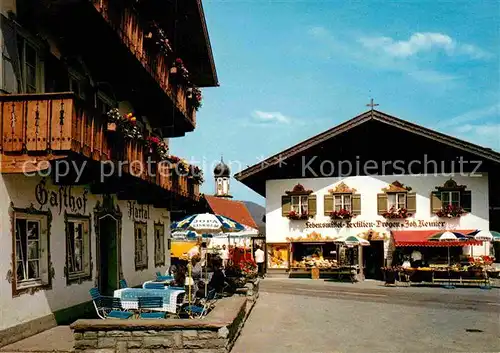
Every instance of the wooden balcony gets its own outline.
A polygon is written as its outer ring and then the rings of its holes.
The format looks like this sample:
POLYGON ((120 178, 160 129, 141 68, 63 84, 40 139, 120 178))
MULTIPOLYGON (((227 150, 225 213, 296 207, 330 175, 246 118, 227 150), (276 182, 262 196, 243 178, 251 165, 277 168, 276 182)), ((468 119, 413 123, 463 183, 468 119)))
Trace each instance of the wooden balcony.
POLYGON ((121 168, 124 174, 143 180, 145 184, 158 186, 162 189, 195 200, 199 198, 198 184, 190 190, 189 185, 191 181, 188 176, 176 176, 178 182, 174 185, 171 173, 161 172, 158 167, 154 176, 149 176, 147 162, 149 157, 156 162, 155 157, 148 156, 146 148, 143 144, 134 140, 125 140, 106 131, 106 123, 101 114, 88 107, 71 92, 59 93, 8 95, 0 95, 0 124, 1 132, 0 149, 2 161, 0 168, 2 173, 20 173, 37 170, 35 164, 29 164, 27 170, 25 162, 29 160, 44 161, 66 158, 82 158, 99 162, 112 161, 121 168))
MULTIPOLYGON (((151 124, 163 129, 165 137, 183 136, 186 132, 193 131, 196 125, 196 110, 188 97, 186 85, 181 80, 176 82, 174 75, 169 72, 177 54, 171 53, 168 57, 155 46, 146 43, 145 36, 149 31, 145 22, 127 1, 115 0, 39 0, 36 8, 29 11, 21 11, 20 21, 34 31, 40 26, 52 33, 55 37, 64 38, 63 48, 69 53, 80 56, 96 82, 103 82, 112 86, 113 94, 120 100, 130 101, 136 110, 142 115, 148 116, 151 124)), ((30 8, 34 3, 26 2, 25 8, 30 8)))

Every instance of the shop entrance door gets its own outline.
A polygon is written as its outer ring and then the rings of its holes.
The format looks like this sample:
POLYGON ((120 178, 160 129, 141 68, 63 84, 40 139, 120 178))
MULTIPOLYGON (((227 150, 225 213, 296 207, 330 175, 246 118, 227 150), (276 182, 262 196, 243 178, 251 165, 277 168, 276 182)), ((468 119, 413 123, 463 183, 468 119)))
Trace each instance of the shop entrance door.
POLYGON ((99 261, 99 289, 102 295, 113 296, 114 290, 118 289, 119 276, 118 271, 117 230, 117 222, 112 216, 106 216, 98 221, 100 233, 99 242, 99 258, 96 260, 99 261))
POLYGON ((374 240, 370 241, 370 246, 363 247, 363 261, 365 269, 364 272, 365 278, 370 279, 383 280, 383 274, 380 268, 384 266, 384 244, 383 240, 374 240))

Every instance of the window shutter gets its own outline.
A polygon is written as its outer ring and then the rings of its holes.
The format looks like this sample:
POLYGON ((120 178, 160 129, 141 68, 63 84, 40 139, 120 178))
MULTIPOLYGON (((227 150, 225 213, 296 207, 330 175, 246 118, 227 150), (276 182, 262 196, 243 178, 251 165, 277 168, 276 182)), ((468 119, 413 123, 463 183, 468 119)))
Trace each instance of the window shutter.
POLYGON ((333 195, 329 194, 324 196, 324 215, 328 217, 333 210, 333 195))
POLYGON ((352 211, 353 215, 360 215, 361 213, 361 195, 359 194, 353 194, 352 197, 352 211))
POLYGON ((407 196, 406 201, 407 207, 406 207, 408 212, 414 214, 416 213, 416 193, 408 193, 407 196))
POLYGON ((431 210, 432 214, 436 214, 438 212, 442 209, 441 194, 441 193, 437 191, 433 191, 431 194, 431 210))
POLYGON ((288 216, 289 213, 291 209, 291 197, 289 196, 282 196, 282 216, 284 217, 288 216))
POLYGON ((461 207, 467 212, 471 213, 472 211, 472 202, 471 191, 463 191, 461 194, 461 207))
POLYGON ((308 209, 309 215, 314 217, 316 215, 317 211, 317 199, 316 195, 309 195, 308 198, 308 209))
POLYGON ((381 194, 377 194, 377 206, 378 214, 381 215, 387 212, 387 194, 383 193, 381 194))

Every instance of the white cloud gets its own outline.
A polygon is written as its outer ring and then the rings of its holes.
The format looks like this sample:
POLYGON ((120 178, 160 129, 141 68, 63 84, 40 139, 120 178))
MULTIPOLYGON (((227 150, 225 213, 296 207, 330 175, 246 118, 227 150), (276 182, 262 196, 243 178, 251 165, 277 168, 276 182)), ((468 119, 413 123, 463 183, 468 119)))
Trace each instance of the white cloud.
POLYGON ((264 123, 272 123, 289 124, 291 121, 291 119, 280 112, 265 112, 257 110, 256 110, 252 113, 252 117, 257 121, 264 123))
POLYGON ((452 75, 431 70, 417 70, 408 72, 408 75, 418 81, 429 83, 435 83, 450 82, 459 78, 458 76, 452 75))
POLYGON ((441 127, 447 127, 454 126, 468 122, 481 120, 482 119, 493 117, 500 119, 500 102, 495 104, 487 107, 474 110, 465 113, 439 123, 438 126, 441 127))
POLYGON ((363 37, 358 39, 358 42, 362 44, 365 48, 377 51, 381 51, 389 56, 397 58, 408 58, 418 54, 435 50, 442 50, 448 55, 466 55, 473 59, 481 59, 489 57, 489 53, 471 44, 463 44, 459 43, 448 35, 440 33, 424 32, 425 33, 416 32, 407 40, 395 40, 389 37, 363 37))

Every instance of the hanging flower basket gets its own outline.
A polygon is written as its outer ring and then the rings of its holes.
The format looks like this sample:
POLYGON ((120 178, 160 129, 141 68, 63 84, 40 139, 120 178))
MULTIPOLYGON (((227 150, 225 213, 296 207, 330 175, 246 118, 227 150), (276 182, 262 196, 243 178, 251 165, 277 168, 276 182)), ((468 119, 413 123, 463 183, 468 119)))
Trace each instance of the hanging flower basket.
POLYGON ((114 132, 116 131, 117 127, 116 123, 112 122, 108 122, 107 125, 107 131, 114 132))

